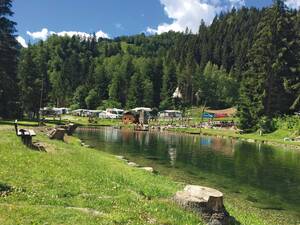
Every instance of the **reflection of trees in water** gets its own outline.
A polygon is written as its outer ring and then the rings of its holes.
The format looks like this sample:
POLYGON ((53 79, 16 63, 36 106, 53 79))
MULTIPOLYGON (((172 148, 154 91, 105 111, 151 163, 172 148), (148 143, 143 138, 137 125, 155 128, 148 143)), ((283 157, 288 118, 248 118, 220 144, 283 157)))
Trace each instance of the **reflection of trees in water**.
POLYGON ((122 140, 126 142, 129 142, 131 139, 132 141, 133 133, 130 129, 121 129, 120 133, 121 133, 122 140))
POLYGON ((239 143, 236 147, 234 158, 235 176, 242 182, 246 182, 254 186, 262 188, 277 193, 283 194, 286 199, 295 202, 300 202, 300 156, 299 152, 286 150, 275 150, 272 146, 260 145, 262 146, 246 143, 239 143))
POLYGON ((139 144, 141 146, 149 145, 149 133, 147 132, 134 132, 134 136, 136 140, 139 144))
POLYGON ((176 161, 177 154, 176 149, 177 148, 169 147, 168 150, 170 160, 170 164, 173 166, 175 165, 176 161))
POLYGON ((105 141, 114 142, 120 139, 121 135, 121 133, 116 129, 104 129, 104 137, 105 141))
POLYGON ((211 147, 213 151, 218 152, 224 155, 228 156, 233 157, 234 153, 235 146, 237 142, 236 140, 232 139, 216 138, 212 138, 212 143, 210 147, 211 147))
POLYGON ((203 137, 163 133, 139 132, 135 133, 129 130, 119 130, 106 128, 93 134, 84 132, 83 135, 87 138, 94 138, 96 142, 99 141, 100 145, 108 151, 118 154, 129 153, 133 156, 136 154, 153 159, 159 160, 159 163, 164 163, 181 169, 185 171, 192 170, 195 174, 204 172, 212 175, 210 176, 219 175, 225 177, 237 183, 246 184, 281 195, 292 202, 300 201, 300 153, 295 151, 289 151, 277 150, 271 147, 264 145, 257 145, 250 143, 239 142, 235 140, 210 137, 203 137))

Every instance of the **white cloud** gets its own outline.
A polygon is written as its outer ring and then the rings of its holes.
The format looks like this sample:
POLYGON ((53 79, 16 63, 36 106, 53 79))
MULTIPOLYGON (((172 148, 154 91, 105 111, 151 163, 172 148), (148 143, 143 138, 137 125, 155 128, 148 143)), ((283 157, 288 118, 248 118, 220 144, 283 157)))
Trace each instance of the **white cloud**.
MULTIPOLYGON (((50 34, 55 34, 59 36, 67 36, 71 37, 74 36, 78 36, 84 39, 90 38, 94 35, 93 34, 89 34, 85 32, 71 31, 63 31, 61 32, 57 32, 59 33, 54 32, 50 32, 50 34)), ((109 35, 100 30, 101 31, 96 32, 95 35, 98 38, 109 38, 109 35)))
POLYGON ((290 8, 292 8, 299 9, 300 7, 300 0, 286 0, 285 4, 290 8))
MULTIPOLYGON (((90 38, 94 35, 93 34, 89 34, 85 32, 73 31, 64 31, 58 32, 50 31, 46 28, 44 28, 40 31, 35 32, 31 32, 27 31, 27 33, 31 38, 36 39, 45 40, 50 36, 55 34, 59 36, 67 36, 71 37, 74 36, 78 36, 84 39, 90 38)), ((94 34, 97 36, 95 37, 100 38, 110 38, 108 34, 100 30, 94 34)))
POLYGON ((99 38, 105 38, 110 39, 110 36, 106 33, 100 30, 97 32, 96 33, 96 37, 99 38))
POLYGON ((50 34, 47 28, 43 28, 41 31, 33 32, 27 31, 27 35, 28 35, 34 39, 37 39, 46 40, 50 34))
POLYGON ((239 8, 245 5, 245 0, 229 0, 230 5, 231 9, 233 7, 239 8))
POLYGON ((148 27, 146 31, 152 34, 156 33, 160 34, 171 30, 176 31, 184 31, 187 27, 192 30, 193 33, 197 33, 201 20, 203 20, 208 24, 210 24, 214 18, 216 14, 220 13, 223 10, 227 10, 233 7, 240 7, 245 4, 245 0, 183 0, 159 0, 164 7, 164 11, 169 18, 173 20, 172 23, 165 23, 161 24, 156 28, 152 28, 148 27))
POLYGON ((15 38, 17 39, 16 40, 20 43, 22 47, 27 48, 28 46, 28 45, 23 37, 19 36, 15 38))

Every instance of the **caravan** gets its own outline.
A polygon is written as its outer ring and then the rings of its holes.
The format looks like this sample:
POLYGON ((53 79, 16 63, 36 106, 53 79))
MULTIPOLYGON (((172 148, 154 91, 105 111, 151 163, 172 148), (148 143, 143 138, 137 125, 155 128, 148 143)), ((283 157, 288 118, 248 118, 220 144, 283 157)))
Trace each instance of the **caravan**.
POLYGON ((124 111, 125 110, 114 108, 110 109, 106 109, 106 111, 103 111, 103 112, 99 114, 99 118, 108 119, 121 119, 123 115, 124 111))

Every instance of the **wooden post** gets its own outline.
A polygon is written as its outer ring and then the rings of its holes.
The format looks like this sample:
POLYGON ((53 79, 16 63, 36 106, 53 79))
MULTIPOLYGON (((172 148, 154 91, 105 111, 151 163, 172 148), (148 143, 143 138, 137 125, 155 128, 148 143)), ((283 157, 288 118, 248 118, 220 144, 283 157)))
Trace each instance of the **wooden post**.
POLYGON ((18 135, 18 120, 15 120, 14 124, 15 128, 16 135, 18 135))

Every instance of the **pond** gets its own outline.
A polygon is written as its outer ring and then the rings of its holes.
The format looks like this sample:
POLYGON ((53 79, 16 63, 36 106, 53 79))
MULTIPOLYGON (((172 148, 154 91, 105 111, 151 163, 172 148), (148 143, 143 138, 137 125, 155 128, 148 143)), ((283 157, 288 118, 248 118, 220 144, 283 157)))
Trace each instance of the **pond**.
POLYGON ((244 142, 232 139, 228 139, 204 136, 198 136, 161 132, 135 132, 125 129, 116 129, 107 127, 98 129, 78 129, 75 134, 87 144, 92 146, 97 149, 117 155, 122 155, 127 157, 131 160, 145 166, 151 166, 158 170, 160 174, 167 175, 178 181, 182 181, 188 183, 208 185, 218 188, 227 193, 237 194, 261 208, 276 210, 287 210, 294 211, 300 217, 300 151, 273 147, 267 145, 244 142))

